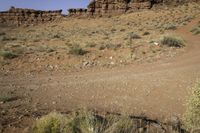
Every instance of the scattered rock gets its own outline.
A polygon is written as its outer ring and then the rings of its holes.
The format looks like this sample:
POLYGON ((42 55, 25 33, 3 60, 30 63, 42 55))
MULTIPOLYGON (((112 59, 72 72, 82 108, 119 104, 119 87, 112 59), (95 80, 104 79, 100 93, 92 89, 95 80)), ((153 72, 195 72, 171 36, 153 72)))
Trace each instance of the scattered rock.
POLYGON ((158 42, 154 42, 154 45, 158 46, 160 44, 158 42))
POLYGON ((110 62, 110 65, 114 65, 116 63, 114 62, 110 62))
POLYGON ((83 61, 83 66, 86 66, 90 64, 88 63, 90 62, 86 61, 84 63, 83 61))
POLYGON ((82 65, 84 67, 90 67, 95 65, 95 62, 91 61, 84 61, 82 65))

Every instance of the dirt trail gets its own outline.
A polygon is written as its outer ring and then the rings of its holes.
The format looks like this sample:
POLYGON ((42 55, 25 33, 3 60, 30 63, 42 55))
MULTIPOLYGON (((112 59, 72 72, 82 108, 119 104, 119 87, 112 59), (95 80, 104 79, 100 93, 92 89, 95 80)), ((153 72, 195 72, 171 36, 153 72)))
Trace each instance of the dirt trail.
POLYGON ((138 115, 144 114, 150 118, 159 119, 170 118, 171 115, 180 116, 184 113, 186 100, 191 91, 191 87, 200 75, 200 36, 193 36, 189 31, 193 25, 197 23, 200 19, 200 16, 188 25, 177 30, 175 34, 181 35, 186 40, 188 47, 186 48, 186 52, 172 59, 163 60, 153 63, 143 64, 138 66, 132 65, 121 68, 116 68, 109 70, 100 71, 100 70, 87 71, 83 72, 67 74, 58 73, 54 74, 49 73, 30 76, 18 76, 16 75, 0 76, 0 92, 11 86, 15 86, 22 93, 27 94, 31 99, 30 104, 34 109, 43 110, 41 109, 50 110, 69 110, 82 107, 87 107, 101 110, 123 112, 138 115))

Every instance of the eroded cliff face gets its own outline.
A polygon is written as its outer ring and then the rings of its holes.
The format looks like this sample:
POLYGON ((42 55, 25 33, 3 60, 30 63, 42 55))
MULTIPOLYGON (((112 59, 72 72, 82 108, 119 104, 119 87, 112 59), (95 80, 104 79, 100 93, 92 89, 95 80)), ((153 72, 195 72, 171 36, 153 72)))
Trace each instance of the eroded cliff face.
MULTIPOLYGON (((87 8, 87 9, 80 8, 76 9, 68 9, 69 15, 67 16, 71 17, 75 16, 76 17, 84 17, 84 18, 96 16, 109 16, 122 14, 130 11, 134 11, 148 9, 159 6, 160 5, 178 5, 189 2, 199 2, 200 0, 92 0, 89 4, 87 8)), ((63 15, 61 14, 62 10, 48 11, 43 11, 30 9, 26 9, 11 7, 8 11, 2 12, 0 12, 0 24, 15 25, 19 25, 17 26, 24 25, 30 25, 49 22, 56 21, 61 19, 63 15)))
POLYGON ((42 23, 47 22, 59 20, 62 16, 61 14, 62 10, 50 11, 43 11, 30 9, 26 9, 11 7, 8 11, 2 12, 0 12, 0 23, 11 25, 26 25, 42 23))
POLYGON ((128 11, 133 11, 143 9, 149 9, 153 7, 153 6, 164 5, 176 5, 185 3, 190 2, 196 2, 200 1, 200 0, 92 0, 89 4, 87 8, 88 9, 69 9, 69 16, 102 16, 111 15, 122 14, 128 11))

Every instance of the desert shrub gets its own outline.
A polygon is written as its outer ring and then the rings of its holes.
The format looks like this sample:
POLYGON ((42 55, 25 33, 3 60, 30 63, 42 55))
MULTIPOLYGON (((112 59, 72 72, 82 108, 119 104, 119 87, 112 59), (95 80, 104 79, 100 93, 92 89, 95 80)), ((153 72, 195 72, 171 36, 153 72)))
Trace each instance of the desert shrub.
POLYGON ((113 33, 117 31, 116 29, 112 28, 111 31, 113 33))
POLYGON ((46 45, 40 45, 35 47, 35 51, 41 52, 45 52, 50 53, 55 51, 55 49, 50 47, 46 45))
POLYGON ((60 38, 60 35, 56 34, 57 35, 53 35, 53 38, 60 38))
POLYGON ((10 51, 0 51, 0 56, 1 56, 5 59, 12 59, 17 57, 18 55, 10 51))
POLYGON ((144 37, 146 35, 149 35, 151 33, 147 31, 143 33, 144 37))
POLYGON ((185 16, 184 20, 182 21, 189 22, 196 17, 192 16, 185 16))
POLYGON ((64 130, 63 127, 64 129, 63 125, 65 124, 65 121, 62 115, 57 113, 51 113, 47 115, 42 117, 43 118, 38 119, 33 126, 33 133, 60 133, 64 130))
POLYGON ((13 53, 15 53, 17 55, 21 55, 25 53, 26 49, 26 47, 18 46, 14 46, 13 53))
POLYGON ((192 95, 191 96, 188 102, 187 106, 187 110, 184 116, 185 124, 187 128, 192 129, 200 128, 200 83, 199 81, 193 89, 192 95))
POLYGON ((169 36, 164 36, 161 41, 162 44, 167 46, 174 47, 180 47, 184 46, 184 40, 183 39, 179 37, 169 36))
POLYGON ((36 133, 130 133, 137 132, 137 121, 132 119, 131 118, 127 116, 123 116, 119 115, 109 114, 103 117, 103 116, 98 115, 93 112, 85 110, 79 110, 74 112, 73 112, 65 116, 55 113, 51 113, 37 120, 33 126, 33 132, 36 133))
POLYGON ((191 33, 192 31, 193 35, 197 35, 200 34, 200 25, 197 26, 192 28, 191 33))
POLYGON ((85 46, 87 47, 91 47, 91 48, 96 46, 98 44, 93 43, 89 43, 85 46))
POLYGON ((111 49, 116 50, 121 47, 121 44, 116 44, 108 43, 110 44, 106 44, 105 46, 107 49, 111 49))
POLYGON ((0 96, 0 102, 9 102, 14 101, 19 99, 21 97, 15 96, 5 95, 1 95, 3 96, 0 96))
POLYGON ((18 39, 14 37, 11 37, 1 36, 0 41, 13 41, 18 39))
POLYGON ((98 45, 98 49, 101 50, 107 49, 106 48, 106 46, 104 45, 98 45))
POLYGON ((125 38, 125 40, 127 40, 127 45, 130 46, 133 43, 133 39, 141 39, 141 37, 137 34, 133 32, 132 32, 128 34, 128 38, 125 38), (128 39, 128 40, 127 40, 128 39))
POLYGON ((68 132, 73 133, 97 133, 103 130, 103 128, 101 128, 103 122, 103 118, 99 117, 98 117, 92 112, 84 110, 80 110, 75 112, 68 118, 68 121, 65 128, 65 132, 68 133, 68 132))
POLYGON ((6 33, 4 32, 0 32, 0 36, 6 35, 6 33))
POLYGON ((109 115, 111 116, 107 117, 108 123, 108 125, 104 131, 104 133, 132 133, 137 132, 137 125, 133 120, 126 116, 117 116, 109 115))
POLYGON ((166 30, 173 30, 177 29, 177 26, 174 24, 166 24, 162 27, 166 30))
POLYGON ((140 39, 141 37, 137 34, 133 32, 132 32, 128 34, 130 40, 131 39, 140 39))
POLYGON ((69 53, 75 55, 83 55, 87 53, 87 51, 83 50, 79 45, 75 45, 71 47, 70 48, 69 53))
POLYGON ((115 44, 110 43, 106 44, 98 45, 98 49, 100 50, 109 49, 116 50, 121 47, 121 44, 115 44))
POLYGON ((43 117, 36 121, 34 125, 33 126, 33 132, 36 133, 94 133, 99 132, 101 131, 100 126, 102 122, 100 118, 96 117, 92 112, 89 111, 79 110, 75 112, 74 112, 68 116, 64 117, 63 115, 56 113, 50 113, 50 114, 43 117))

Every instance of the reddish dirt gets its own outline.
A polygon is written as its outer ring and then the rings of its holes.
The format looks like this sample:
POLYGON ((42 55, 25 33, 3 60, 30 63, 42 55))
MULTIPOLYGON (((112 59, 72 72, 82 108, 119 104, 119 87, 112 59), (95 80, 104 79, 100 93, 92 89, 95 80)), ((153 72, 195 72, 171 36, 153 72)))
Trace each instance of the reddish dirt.
POLYGON ((200 20, 200 16, 187 25, 175 31, 175 33, 182 37, 186 40, 187 46, 185 52, 173 58, 161 60, 153 63, 147 63, 139 65, 131 65, 123 67, 104 70, 87 70, 82 72, 64 73, 43 73, 23 76, 19 75, 10 75, 0 76, 0 91, 17 91, 17 94, 25 96, 28 100, 28 104, 33 111, 42 111, 44 110, 48 112, 55 110, 64 111, 80 108, 90 108, 104 111, 121 112, 137 115, 145 115, 153 119, 165 120, 173 116, 183 117, 182 116, 186 108, 185 104, 188 97, 191 92, 191 88, 200 75, 200 36, 198 35, 194 36, 189 30, 200 20))

